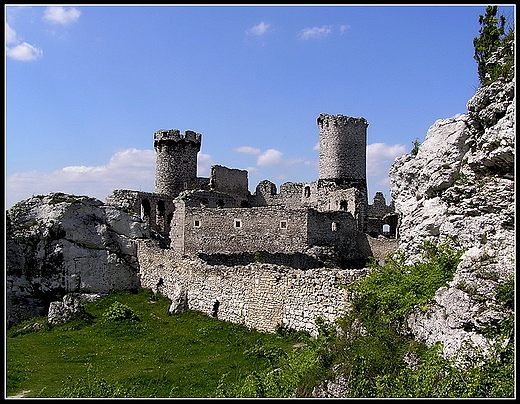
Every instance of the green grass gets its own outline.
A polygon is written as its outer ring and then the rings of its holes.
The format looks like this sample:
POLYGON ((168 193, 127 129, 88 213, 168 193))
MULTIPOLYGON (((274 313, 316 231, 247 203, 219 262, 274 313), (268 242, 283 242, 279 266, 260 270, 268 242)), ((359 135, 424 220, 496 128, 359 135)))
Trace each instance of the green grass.
POLYGON ((243 326, 221 321, 199 312, 192 311, 168 316, 169 299, 152 294, 149 290, 142 290, 138 293, 117 293, 84 305, 91 319, 54 326, 49 325, 45 317, 33 319, 9 330, 7 337, 7 396, 24 391, 31 390, 25 397, 214 397, 219 383, 225 374, 228 383, 238 382, 253 372, 262 372, 270 366, 269 358, 247 353, 259 346, 280 348, 287 352, 292 351, 295 337, 253 331, 243 326), (116 302, 124 304, 136 314, 139 320, 128 320, 110 321, 103 314, 109 312, 116 302), (45 326, 38 331, 20 332, 24 325, 41 322, 45 326))

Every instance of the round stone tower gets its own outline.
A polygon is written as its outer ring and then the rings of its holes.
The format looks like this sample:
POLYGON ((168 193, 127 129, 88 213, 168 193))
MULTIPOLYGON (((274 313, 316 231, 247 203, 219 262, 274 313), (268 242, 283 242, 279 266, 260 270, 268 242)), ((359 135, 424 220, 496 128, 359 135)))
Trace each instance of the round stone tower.
POLYGON ((340 185, 359 187, 360 186, 366 188, 366 129, 368 125, 367 121, 363 118, 356 118, 339 115, 330 115, 321 113, 317 120, 320 133, 319 140, 319 180, 331 180, 340 185))
POLYGON ((366 136, 368 124, 364 118, 356 118, 339 115, 320 114, 317 120, 320 134, 319 139, 319 170, 318 189, 324 191, 330 200, 330 193, 353 188, 357 190, 354 197, 355 209, 354 215, 357 221, 359 230, 366 231, 367 219, 366 215, 368 203, 368 194, 366 178, 366 136))
POLYGON ((197 178, 197 155, 200 150, 201 144, 201 134, 188 130, 182 135, 178 129, 172 129, 170 130, 159 130, 154 133, 154 147, 156 154, 155 192, 169 195, 176 197, 182 191, 187 189, 196 184, 197 178))

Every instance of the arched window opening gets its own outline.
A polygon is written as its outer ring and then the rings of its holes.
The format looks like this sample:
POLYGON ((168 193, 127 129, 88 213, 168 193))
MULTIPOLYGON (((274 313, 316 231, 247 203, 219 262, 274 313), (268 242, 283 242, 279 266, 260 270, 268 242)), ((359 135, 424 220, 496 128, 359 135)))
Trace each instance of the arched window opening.
POLYGON ((346 201, 341 201, 340 204, 340 210, 345 211, 349 210, 348 209, 348 202, 346 201))
POLYGON ((304 196, 308 198, 309 196, 310 198, 311 192, 310 187, 308 186, 307 185, 304 189, 304 196))
POLYGON ((383 233, 389 233, 390 231, 390 225, 388 224, 384 224, 383 227, 383 233))

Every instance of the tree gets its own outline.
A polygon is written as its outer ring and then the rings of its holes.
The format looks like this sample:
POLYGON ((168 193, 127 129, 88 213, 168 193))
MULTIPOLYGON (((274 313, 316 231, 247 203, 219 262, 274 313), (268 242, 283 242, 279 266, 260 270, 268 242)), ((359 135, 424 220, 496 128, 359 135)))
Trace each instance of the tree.
MULTIPOLYGON (((479 23, 481 27, 479 31, 480 35, 478 38, 474 38, 473 42, 475 50, 474 58, 478 64, 478 72, 480 83, 483 85, 488 84, 507 72, 503 68, 504 63, 496 58, 496 54, 500 47, 505 45, 505 28, 506 20, 505 16, 496 17, 498 10, 498 6, 487 6, 485 15, 479 15, 479 23), (491 56, 495 56, 494 60, 491 56)), ((510 56, 512 60, 512 51, 504 56, 510 56)))

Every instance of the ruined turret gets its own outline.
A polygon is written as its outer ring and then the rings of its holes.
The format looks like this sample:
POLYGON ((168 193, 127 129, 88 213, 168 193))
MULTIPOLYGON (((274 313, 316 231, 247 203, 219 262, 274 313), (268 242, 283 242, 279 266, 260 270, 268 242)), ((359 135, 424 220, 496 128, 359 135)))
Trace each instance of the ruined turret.
POLYGON ((178 129, 173 129, 169 130, 159 130, 154 133, 154 147, 156 155, 155 192, 170 195, 174 197, 178 196, 181 191, 188 189, 196 184, 197 180, 197 155, 200 150, 201 144, 201 134, 188 130, 182 135, 178 129))

